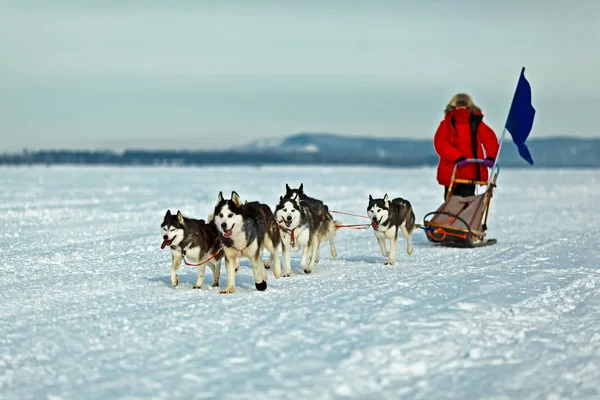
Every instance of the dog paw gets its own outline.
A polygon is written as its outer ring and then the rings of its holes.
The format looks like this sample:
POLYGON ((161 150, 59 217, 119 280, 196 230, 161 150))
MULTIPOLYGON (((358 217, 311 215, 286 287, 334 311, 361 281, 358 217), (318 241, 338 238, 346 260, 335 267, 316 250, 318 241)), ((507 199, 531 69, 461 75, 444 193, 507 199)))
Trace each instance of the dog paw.
POLYGON ((305 274, 309 274, 313 271, 311 269, 307 268, 304 269, 305 274))
POLYGON ((334 260, 337 256, 337 252, 336 250, 332 250, 331 253, 332 258, 334 258, 334 260))
POLYGON ((393 260, 388 260, 383 263, 385 265, 394 265, 395 263, 395 261, 393 260))
POLYGON ((202 285, 195 285, 194 284, 193 289, 202 289, 202 285))
POLYGON ((285 277, 290 277, 292 273, 290 269, 289 271, 283 271, 282 275, 280 276, 285 277))
POLYGON ((258 291, 265 291, 267 288, 267 282, 263 280, 263 281, 259 283, 255 283, 255 286, 258 291))
POLYGON ((264 268, 266 269, 270 269, 270 264, 266 263, 264 263, 264 268))
POLYGON ((213 281, 212 287, 219 287, 219 281, 215 281, 214 283, 213 281))
POLYGON ((174 279, 172 279, 172 286, 174 287, 178 286, 179 283, 178 278, 176 275, 174 279))
POLYGON ((407 252, 408 255, 412 255, 413 251, 413 248, 412 247, 408 249, 407 252))
POLYGON ((234 287, 226 287, 225 289, 220 291, 221 294, 229 294, 234 293, 235 289, 234 287))

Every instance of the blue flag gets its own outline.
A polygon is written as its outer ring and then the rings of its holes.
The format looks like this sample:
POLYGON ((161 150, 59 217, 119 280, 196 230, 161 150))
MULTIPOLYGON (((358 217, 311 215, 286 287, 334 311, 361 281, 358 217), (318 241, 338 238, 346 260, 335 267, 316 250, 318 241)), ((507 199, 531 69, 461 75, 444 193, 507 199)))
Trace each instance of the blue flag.
POLYGON ((505 127, 507 131, 511 134, 514 143, 517 145, 520 156, 533 166, 533 159, 525 143, 529 135, 532 128, 536 110, 533 108, 531 98, 531 87, 524 75, 525 68, 523 66, 507 119, 505 127))

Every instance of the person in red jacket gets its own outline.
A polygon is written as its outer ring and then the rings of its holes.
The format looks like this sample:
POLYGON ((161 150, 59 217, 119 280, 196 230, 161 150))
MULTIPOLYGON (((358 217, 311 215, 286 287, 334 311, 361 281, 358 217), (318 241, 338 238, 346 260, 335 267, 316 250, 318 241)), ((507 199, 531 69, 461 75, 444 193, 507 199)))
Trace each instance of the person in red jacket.
MULTIPOLYGON (((483 122, 483 115, 481 111, 473 102, 470 96, 460 92, 452 98, 445 110, 445 117, 440 123, 434 137, 434 147, 440 158, 437 170, 437 182, 445 187, 444 198, 446 198, 454 166, 457 165, 456 179, 487 181, 488 177, 488 168, 492 168, 499 148, 498 140, 493 130, 483 122), (470 163, 466 162, 468 158, 484 159, 486 164, 470 163)), ((475 185, 467 184, 454 184, 452 193, 461 196, 470 196, 475 194, 475 185)))

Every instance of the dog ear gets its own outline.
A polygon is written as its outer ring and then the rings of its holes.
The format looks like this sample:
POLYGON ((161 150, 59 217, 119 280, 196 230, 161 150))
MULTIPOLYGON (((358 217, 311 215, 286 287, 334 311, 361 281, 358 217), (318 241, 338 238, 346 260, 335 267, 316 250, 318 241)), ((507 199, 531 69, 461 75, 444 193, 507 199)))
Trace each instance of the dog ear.
POLYGON ((181 224, 185 223, 184 222, 183 216, 181 212, 178 209, 177 214, 178 222, 181 224))
POLYGON ((300 192, 298 193, 303 193, 303 183, 301 183, 298 190, 300 192))
POLYGON ((383 199, 384 203, 386 208, 389 208, 389 202, 387 193, 386 193, 383 199))
POLYGON ((164 217, 165 219, 172 216, 171 215, 170 209, 168 210, 167 211, 164 217))
POLYGON ((209 225, 214 219, 214 215, 215 214, 211 213, 208 215, 207 222, 209 225))
POLYGON ((231 198, 231 199, 237 206, 241 206, 242 204, 242 202, 238 194, 234 191, 232 191, 231 198))
POLYGON ((291 192, 292 189, 291 189, 287 183, 286 184, 286 194, 290 192, 291 192))
POLYGON ((223 201, 224 198, 223 197, 222 191, 220 191, 218 196, 217 203, 218 204, 223 201))
POLYGON ((280 196, 280 202, 283 201, 283 196, 280 196))
POLYGON ((372 202, 373 200, 372 196, 371 195, 370 193, 369 196, 369 202, 372 202))

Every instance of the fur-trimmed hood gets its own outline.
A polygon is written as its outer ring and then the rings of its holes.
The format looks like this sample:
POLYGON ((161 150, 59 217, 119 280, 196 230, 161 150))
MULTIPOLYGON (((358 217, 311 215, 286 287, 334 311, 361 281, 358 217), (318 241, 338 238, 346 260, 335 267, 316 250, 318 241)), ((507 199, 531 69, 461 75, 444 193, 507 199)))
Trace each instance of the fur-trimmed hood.
POLYGON ((455 94, 447 105, 445 109, 445 115, 447 115, 453 111, 458 107, 466 107, 472 114, 481 115, 483 114, 480 108, 474 104, 472 98, 468 94, 464 93, 455 94))

